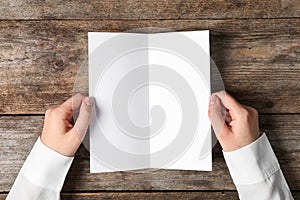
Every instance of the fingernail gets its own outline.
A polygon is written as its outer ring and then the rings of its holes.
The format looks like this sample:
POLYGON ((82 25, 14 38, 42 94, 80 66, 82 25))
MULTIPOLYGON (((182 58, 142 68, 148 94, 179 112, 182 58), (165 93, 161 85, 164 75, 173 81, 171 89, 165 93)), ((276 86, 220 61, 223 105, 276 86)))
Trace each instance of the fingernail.
POLYGON ((87 96, 84 100, 85 104, 89 106, 92 106, 94 102, 92 98, 88 97, 87 96))
POLYGON ((215 95, 211 95, 210 97, 209 104, 211 105, 215 104, 216 100, 216 96, 215 95))

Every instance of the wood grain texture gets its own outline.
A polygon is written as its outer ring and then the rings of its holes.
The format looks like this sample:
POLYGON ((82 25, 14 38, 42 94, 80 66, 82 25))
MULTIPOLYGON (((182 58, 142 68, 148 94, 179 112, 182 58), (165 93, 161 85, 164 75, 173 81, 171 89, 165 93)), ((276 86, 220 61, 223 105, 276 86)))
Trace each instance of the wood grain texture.
POLYGON ((280 1, 276 0, 242 0, 238 1, 234 0, 225 1, 221 0, 204 1, 196 0, 185 1, 179 0, 159 0, 155 1, 151 0, 109 0, 100 1, 94 0, 90 1, 78 0, 72 1, 54 0, 50 1, 34 0, 19 1, 11 0, 0 0, 0 19, 87 19, 115 19, 119 20, 148 19, 190 19, 213 18, 270 18, 279 17, 284 14, 290 17, 296 16, 297 12, 287 12, 297 1, 289 1, 285 8, 284 13, 281 12, 280 1))
MULTIPOLYGON (((97 199, 101 199, 105 200, 110 199, 119 199, 134 200, 138 199, 161 200, 161 199, 166 200, 172 200, 176 199, 183 200, 229 200, 227 199, 234 200, 239 200, 237 192, 230 191, 214 192, 200 192, 196 191, 194 192, 154 192, 144 193, 140 192, 130 193, 99 193, 93 194, 95 193, 87 194, 89 193, 66 194, 62 194, 62 200, 74 200, 78 199, 82 200, 97 199)), ((293 192, 293 196, 295 200, 300 198, 300 192, 293 192)))
POLYGON ((193 200, 197 199, 202 200, 213 200, 217 199, 219 200, 226 199, 238 200, 238 197, 236 192, 191 192, 187 193, 181 192, 150 192, 146 193, 140 192, 130 193, 124 192, 126 193, 112 193, 80 194, 63 194, 62 196, 62 200, 70 200, 81 199, 86 200, 94 198, 95 199, 125 199, 132 200, 141 199, 145 200, 149 199, 154 200, 162 200, 160 199, 169 200, 179 199, 186 200, 193 200))
MULTIPOLYGON (((42 130, 43 116, 30 114, 43 114, 47 108, 60 104, 77 91, 87 93, 87 74, 77 77, 80 66, 86 71, 87 48, 87 31, 125 31, 147 27, 160 27, 175 31, 198 30, 207 29, 211 30, 211 56, 219 68, 226 89, 242 103, 253 106, 263 113, 260 118, 260 128, 267 132, 284 174, 295 198, 300 200, 300 54, 300 0, 213 0, 209 1, 193 0, 186 1, 178 0, 104 0, 100 1, 94 0, 87 1, 81 0, 68 1, 58 0, 47 1, 41 0, 0 0, 0 169, 0 200, 4 200, 32 146, 42 130)), ((62 199, 70 200, 75 199, 171 199, 238 199, 237 193, 233 184, 218 144, 213 150, 213 172, 206 172, 171 170, 124 172, 93 174, 89 174, 89 152, 82 146, 78 151, 63 188, 62 199)), ((213 80, 212 84, 219 83, 219 80, 213 80)))
POLYGON ((123 31, 145 27, 162 27, 177 31, 211 29, 211 56, 219 68, 225 84, 225 89, 232 93, 242 103, 253 106, 263 113, 300 113, 300 20, 294 19, 268 20, 172 20, 120 21, 109 20, 99 21, 0 21, 0 99, 0 114, 43 114, 47 108, 60 104, 73 94, 73 88, 79 68, 87 58, 87 31, 123 31))
MULTIPOLYGON (((213 172, 170 170, 153 170, 155 171, 144 170, 133 172, 123 172, 90 174, 89 171, 89 152, 82 146, 75 157, 74 162, 66 179, 64 186, 63 191, 93 191, 108 190, 117 191, 130 190, 134 191, 141 190, 204 190, 233 190, 235 189, 225 163, 219 146, 215 146, 213 153, 213 172)), ((30 151, 36 139, 41 132, 43 121, 43 116, 2 116, 0 119, 0 164, 1 168, 0 175, 0 192, 7 192, 11 187, 23 163, 30 151)), ((267 132, 271 143, 276 153, 284 173, 291 189, 300 190, 300 130, 300 115, 262 115, 260 121, 261 129, 267 132)))
MULTIPOLYGON (((230 192, 224 191, 226 192, 188 192, 190 193, 182 192, 126 192, 116 192, 82 193, 61 193, 61 200, 90 200, 94 199, 101 200, 138 200, 136 199, 143 200, 162 200, 160 199, 168 200, 172 200, 176 199, 183 200, 217 200, 215 199, 222 200, 238 200, 237 192, 230 192)), ((5 194, 0 194, 0 200, 5 200, 6 196, 5 194)))
MULTIPOLYGON (((227 199, 234 200, 238 200, 237 192, 233 191, 212 192, 198 191, 192 192, 110 192, 88 193, 61 193, 61 200, 95 200, 93 199, 102 200, 132 200, 141 199, 162 200, 160 199, 169 200, 175 200, 173 199, 185 200, 229 200, 227 199)), ((294 199, 300 199, 300 192, 292 192, 294 199)), ((0 200, 5 200, 7 194, 0 194, 0 200)))

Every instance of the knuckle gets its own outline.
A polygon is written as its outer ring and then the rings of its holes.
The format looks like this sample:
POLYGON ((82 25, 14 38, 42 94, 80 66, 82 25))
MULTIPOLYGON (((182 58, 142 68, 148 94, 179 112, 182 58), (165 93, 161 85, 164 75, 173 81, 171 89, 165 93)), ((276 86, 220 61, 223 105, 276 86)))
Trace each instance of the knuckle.
POLYGON ((258 112, 255 108, 251 107, 245 107, 245 111, 243 117, 244 120, 249 123, 254 120, 257 120, 258 118, 258 112))
POLYGON ((240 113, 241 118, 247 121, 251 118, 251 113, 248 108, 244 107, 241 108, 239 113, 240 113))
POLYGON ((49 116, 53 111, 53 108, 50 108, 46 110, 45 115, 45 116, 49 116))
POLYGON ((51 113, 56 116, 61 114, 62 112, 62 111, 60 107, 57 107, 53 109, 51 113))
POLYGON ((248 116, 249 114, 249 112, 246 107, 241 107, 240 110, 240 114, 244 116, 248 116))
POLYGON ((247 107, 248 113, 248 115, 256 117, 258 116, 258 112, 255 108, 251 107, 247 107))
POLYGON ((251 108, 254 115, 257 116, 258 116, 258 112, 255 108, 251 108))

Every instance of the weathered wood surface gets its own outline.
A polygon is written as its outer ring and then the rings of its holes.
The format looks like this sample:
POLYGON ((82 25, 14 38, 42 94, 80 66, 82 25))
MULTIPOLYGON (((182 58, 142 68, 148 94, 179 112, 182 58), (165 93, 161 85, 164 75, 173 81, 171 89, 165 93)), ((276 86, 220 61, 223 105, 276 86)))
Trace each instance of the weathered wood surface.
MULTIPOLYGON (((272 113, 261 115, 260 124, 262 130, 266 131, 293 193, 295 199, 300 199, 300 59, 300 0, 221 0, 203 1, 193 0, 189 1, 173 0, 132 0, 124 1, 120 0, 88 1, 81 0, 69 1, 56 0, 50 1, 30 1, 0 0, 0 169, 0 200, 4 199, 36 139, 42 130, 43 117, 39 115, 30 116, 30 114, 43 114, 47 108, 60 104, 72 95, 74 83, 80 65, 86 60, 87 38, 87 31, 126 31, 132 29, 147 27, 160 27, 178 31, 211 29, 211 55, 219 68, 227 90, 233 94, 242 103, 256 107, 261 113, 272 113)), ((64 185, 62 199, 238 199, 235 189, 220 151, 220 146, 214 147, 213 172, 205 172, 170 170, 106 173, 93 175, 89 173, 89 153, 83 146, 77 153, 72 167, 64 185)), ((87 84, 83 84, 83 88, 87 89, 87 84)))
MULTIPOLYGON (((233 191, 211 192, 200 191, 188 192, 169 192, 163 191, 165 192, 110 192, 88 193, 89 192, 83 193, 62 193, 61 196, 62 200, 90 200, 94 199, 101 200, 117 200, 121 199, 132 200, 140 199, 162 200, 160 199, 167 200, 172 200, 176 199, 183 200, 229 200, 227 199, 234 200, 238 200, 237 192, 233 191)), ((293 192, 294 199, 300 199, 300 192, 293 192)), ((0 194, 0 200, 5 200, 7 194, 0 194)))
POLYGON ((180 192, 152 192, 146 193, 140 192, 130 193, 124 192, 126 193, 105 193, 87 194, 87 195, 83 193, 79 194, 63 194, 62 196, 62 200, 64 200, 81 199, 86 200, 94 198, 101 199, 130 199, 134 200, 139 199, 148 200, 146 199, 157 200, 162 200, 160 199, 169 200, 179 199, 186 200, 190 200, 194 199, 204 200, 209 199, 213 200, 218 199, 227 199, 238 199, 237 193, 235 192, 192 192, 188 193, 180 192))
MULTIPOLYGON (((235 189, 221 153, 220 147, 214 148, 213 158, 213 172, 207 172, 168 170, 145 171, 131 172, 123 172, 92 174, 89 173, 89 152, 82 146, 76 155, 74 162, 66 179, 63 191, 88 191, 109 190, 113 191, 130 190, 136 191, 139 190, 202 190, 233 190, 235 189)), ((31 149, 36 139, 42 130, 43 116, 0 116, 0 164, 1 168, 0 175, 0 192, 7 192, 11 187, 23 163, 31 149)), ((300 115, 262 115, 260 121, 261 129, 267 132, 271 143, 276 153, 284 173, 291 189, 300 190, 300 115)))
MULTIPOLYGON (((87 200, 96 198, 99 199, 125 199, 130 200, 130 199, 134 200, 138 199, 161 200, 161 199, 168 200, 175 200, 173 199, 185 200, 229 200, 227 199, 234 200, 238 200, 237 192, 233 192, 225 191, 223 192, 171 192, 167 192, 133 193, 110 193, 106 194, 100 193, 93 194, 88 194, 89 196, 88 197, 85 193, 73 194, 63 194, 62 197, 63 200, 65 199, 67 200, 80 199, 87 200)), ((295 199, 299 199, 300 197, 300 192, 294 192, 293 194, 295 199)))
MULTIPOLYGON (((231 192, 224 191, 226 192, 188 192, 190 193, 184 192, 116 192, 82 193, 61 193, 61 200, 89 200, 93 199, 102 200, 116 200, 120 199, 133 200, 145 200, 149 199, 154 200, 172 200, 176 199, 185 200, 222 200, 238 200, 237 192, 231 192)), ((0 200, 5 200, 6 194, 0 194, 0 200)))
POLYGON ((94 21, 0 21, 0 99, 0 114, 43 114, 47 108, 61 103, 71 96, 78 69, 86 59, 87 43, 87 31, 122 31, 151 26, 168 28, 174 30, 188 30, 211 29, 211 55, 219 68, 225 84, 225 88, 243 103, 254 106, 262 113, 300 113, 300 19, 276 19, 260 20, 172 20, 116 21, 112 20, 94 21))
POLYGON ((186 1, 178 0, 160 0, 156 1, 150 0, 136 0, 122 1, 124 0, 100 1, 95 0, 89 1, 79 0, 71 1, 54 0, 50 1, 34 0, 21 1, 9 0, 0 0, 0 19, 51 19, 115 19, 119 20, 148 19, 199 19, 208 18, 213 19, 236 18, 271 18, 296 17, 300 17, 300 8, 298 0, 233 0, 226 1, 220 0, 205 1, 195 0, 186 1))

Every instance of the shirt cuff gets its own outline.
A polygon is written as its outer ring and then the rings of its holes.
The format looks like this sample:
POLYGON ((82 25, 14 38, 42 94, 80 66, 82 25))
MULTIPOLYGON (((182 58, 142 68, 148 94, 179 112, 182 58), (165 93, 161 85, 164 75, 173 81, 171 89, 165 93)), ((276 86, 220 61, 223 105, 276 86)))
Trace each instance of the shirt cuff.
POLYGON ((65 178, 72 163, 74 157, 67 157, 49 148, 42 143, 39 136, 34 146, 26 160, 20 172, 28 181, 37 186, 50 190, 57 191, 61 191, 65 178))
POLYGON ((252 184, 260 182, 264 180, 272 175, 281 168, 265 133, 263 133, 257 140, 252 143, 237 150, 229 152, 223 152, 225 160, 230 172, 232 178, 235 185, 248 184, 252 184))

